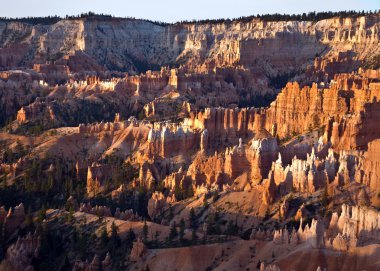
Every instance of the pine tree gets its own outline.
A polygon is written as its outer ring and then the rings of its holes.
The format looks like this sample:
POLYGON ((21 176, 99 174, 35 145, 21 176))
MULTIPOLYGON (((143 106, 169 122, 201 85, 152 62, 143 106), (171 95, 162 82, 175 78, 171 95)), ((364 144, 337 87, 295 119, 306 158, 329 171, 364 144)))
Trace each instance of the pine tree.
POLYGON ((183 241, 185 233, 185 222, 183 218, 180 221, 179 227, 180 227, 179 233, 179 237, 181 241, 183 241))
POLYGON ((118 233, 118 229, 114 222, 113 222, 111 226, 111 233, 108 244, 109 246, 109 251, 113 254, 120 245, 120 239, 118 233))
POLYGON ((205 193, 203 200, 203 206, 206 207, 208 206, 207 196, 205 193))
POLYGON ((195 229, 196 229, 197 225, 197 218, 195 214, 195 212, 193 208, 191 208, 189 216, 190 228, 195 229))
POLYGON ((109 239, 106 227, 103 227, 100 238, 100 246, 101 248, 105 248, 107 245, 109 241, 109 239))
POLYGON ((72 222, 73 218, 74 211, 72 206, 70 206, 69 212, 67 216, 67 222, 70 222, 68 223, 72 222))
POLYGON ((46 210, 44 206, 38 211, 37 220, 37 221, 40 225, 42 223, 45 218, 46 214, 46 210))
POLYGON ((155 233, 155 244, 158 245, 158 238, 160 234, 157 230, 155 233))
POLYGON ((177 237, 178 233, 176 227, 176 225, 175 220, 170 229, 169 240, 171 241, 177 237))
POLYGON ((327 207, 329 202, 328 195, 328 186, 327 183, 324 189, 324 193, 323 191, 321 202, 322 206, 326 208, 327 207))
POLYGON ((128 232, 127 239, 129 242, 133 242, 135 240, 136 236, 133 230, 130 228, 128 232))
POLYGON ((143 232, 143 241, 146 242, 147 242, 148 234, 148 228, 146 220, 144 221, 143 232))
POLYGON ((227 235, 236 235, 238 232, 238 227, 236 223, 234 224, 231 219, 227 225, 227 227, 225 233, 227 235))
POLYGON ((33 224, 33 217, 31 213, 31 209, 29 206, 28 210, 27 215, 26 215, 24 223, 26 227, 32 226, 33 224))
POLYGON ((172 206, 170 204, 169 209, 169 214, 168 218, 169 220, 173 219, 174 215, 172 206))
POLYGON ((194 195, 194 190, 192 185, 189 185, 187 189, 187 193, 186 194, 187 198, 193 197, 194 195))
POLYGON ((195 242, 196 242, 197 238, 198 238, 196 233, 196 229, 192 229, 192 241, 195 242))

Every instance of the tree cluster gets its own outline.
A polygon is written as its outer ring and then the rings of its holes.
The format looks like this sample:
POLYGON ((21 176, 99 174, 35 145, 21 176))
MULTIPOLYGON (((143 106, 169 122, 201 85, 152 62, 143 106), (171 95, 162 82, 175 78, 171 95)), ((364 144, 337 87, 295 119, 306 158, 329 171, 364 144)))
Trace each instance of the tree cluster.
MULTIPOLYGON (((312 12, 300 14, 281 14, 277 13, 273 14, 260 14, 229 19, 222 18, 220 19, 184 20, 174 23, 175 25, 186 24, 191 24, 195 23, 200 24, 208 24, 231 23, 235 21, 246 23, 251 21, 254 19, 259 19, 263 21, 311 21, 315 22, 321 20, 337 17, 356 17, 380 13, 378 10, 370 11, 362 11, 348 10, 350 11, 326 12, 312 12)), ((0 17, 0 22, 17 22, 26 23, 34 25, 42 24, 43 25, 49 25, 54 24, 64 19, 68 20, 85 19, 90 20, 94 19, 98 20, 123 19, 127 19, 135 21, 148 22, 155 25, 164 26, 172 25, 170 23, 154 20, 141 19, 133 17, 126 17, 122 18, 109 15, 103 13, 99 14, 90 11, 86 13, 82 13, 78 15, 67 15, 64 17, 56 16, 58 15, 43 17, 28 17, 18 18, 0 17)))
POLYGON ((200 24, 216 24, 238 22, 247 23, 255 19, 257 19, 268 22, 287 21, 310 21, 314 22, 335 17, 346 18, 346 17, 353 18, 361 16, 376 14, 380 12, 378 10, 372 11, 362 11, 348 10, 350 11, 326 12, 312 12, 300 14, 281 14, 277 13, 273 14, 261 14, 246 16, 230 19, 215 19, 193 20, 189 21, 185 20, 175 24, 191 24, 195 23, 200 24))

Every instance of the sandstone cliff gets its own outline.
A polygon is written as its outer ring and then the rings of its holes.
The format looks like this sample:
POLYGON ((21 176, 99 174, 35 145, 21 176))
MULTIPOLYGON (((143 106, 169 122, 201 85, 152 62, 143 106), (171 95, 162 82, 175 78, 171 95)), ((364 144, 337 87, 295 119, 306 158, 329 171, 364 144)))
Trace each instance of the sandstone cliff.
POLYGON ((131 71, 137 71, 144 67, 163 66, 173 63, 180 63, 193 70, 201 68, 207 70, 222 66, 237 65, 252 67, 256 63, 263 64, 261 69, 268 75, 284 74, 303 66, 309 59, 327 52, 332 56, 337 55, 343 48, 357 53, 356 59, 361 60, 371 53, 378 52, 379 30, 379 15, 372 15, 355 18, 334 18, 315 22, 267 22, 254 19, 246 23, 236 20, 231 23, 197 24, 179 24, 163 26, 144 21, 114 18, 106 20, 86 19, 62 20, 52 25, 32 25, 16 22, 0 22, 1 44, 1 52, 0 63, 2 67, 14 67, 53 58, 72 66, 80 65, 81 58, 73 58, 80 50, 100 64, 106 64, 109 68, 124 69, 131 71))

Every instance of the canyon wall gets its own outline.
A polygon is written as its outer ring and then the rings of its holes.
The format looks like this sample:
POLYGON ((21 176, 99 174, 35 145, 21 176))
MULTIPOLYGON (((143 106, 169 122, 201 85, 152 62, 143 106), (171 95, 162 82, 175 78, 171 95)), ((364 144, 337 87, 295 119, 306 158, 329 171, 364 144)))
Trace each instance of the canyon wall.
MULTIPOLYGON (((352 118, 351 113, 360 118, 371 118, 375 120, 376 109, 376 105, 370 104, 379 97, 380 91, 380 85, 379 78, 373 79, 367 78, 364 71, 353 73, 336 75, 329 85, 323 84, 317 85, 315 82, 311 87, 307 86, 301 87, 297 82, 289 83, 282 90, 276 99, 265 112, 265 128, 270 129, 276 126, 276 133, 280 138, 289 137, 310 131, 323 125, 330 122, 332 118, 342 122, 343 119, 352 118)), ((333 128, 331 123, 326 126, 330 138, 333 128)), ((340 128, 339 138, 341 138, 344 128, 340 128)), ((350 140, 358 140, 354 135, 350 140)), ((354 129, 361 129, 359 127, 354 129)))
POLYGON ((334 18, 315 22, 302 22, 292 21, 268 22, 255 19, 248 22, 234 21, 230 23, 187 23, 162 26, 150 22, 139 20, 113 18, 105 20, 87 19, 63 20, 51 25, 33 25, 17 22, 0 22, 1 49, 0 54, 0 66, 6 68, 44 62, 48 58, 55 59, 72 67, 80 65, 84 58, 72 57, 82 51, 96 62, 110 68, 127 70, 133 72, 145 67, 163 66, 174 63, 181 64, 192 70, 210 70, 216 67, 241 65, 254 68, 255 63, 262 63, 261 68, 265 74, 273 76, 297 70, 317 55, 327 54, 333 56, 342 51, 352 50, 356 54, 355 59, 362 60, 370 53, 379 53, 379 15, 370 15, 356 18, 334 18))

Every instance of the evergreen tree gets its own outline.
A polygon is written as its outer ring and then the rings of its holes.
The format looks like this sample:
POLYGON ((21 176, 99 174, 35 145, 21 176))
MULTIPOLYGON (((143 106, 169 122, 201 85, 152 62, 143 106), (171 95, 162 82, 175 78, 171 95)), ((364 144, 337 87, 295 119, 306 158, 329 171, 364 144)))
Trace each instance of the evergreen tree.
POLYGON ((169 209, 169 215, 168 219, 171 220, 173 219, 174 215, 172 206, 170 204, 169 209))
POLYGON ((143 241, 146 242, 147 242, 148 234, 148 228, 146 220, 144 221, 143 232, 143 241))
POLYGON ((176 183, 175 185, 174 192, 176 200, 178 200, 179 201, 184 199, 185 198, 184 196, 184 192, 182 188, 181 189, 180 185, 176 183))
POLYGON ((175 221, 174 221, 170 229, 169 240, 171 241, 177 237, 178 233, 176 228, 176 224, 175 221))
POLYGON ((190 224, 190 228, 195 229, 197 228, 197 218, 195 214, 195 212, 193 208, 190 209, 189 220, 190 224))
POLYGON ((44 206, 38 211, 37 219, 37 223, 40 224, 42 223, 46 216, 46 210, 44 206))
POLYGON ((69 212, 67 218, 67 222, 70 222, 68 223, 72 222, 73 218, 74 211, 72 206, 70 206, 69 212))
POLYGON ((132 243, 136 238, 136 236, 133 230, 130 228, 128 232, 126 240, 128 243, 132 243))
POLYGON ((321 202, 322 206, 325 208, 327 208, 329 202, 328 195, 328 184, 326 184, 322 195, 321 202))
POLYGON ((180 228, 179 233, 179 237, 181 241, 183 241, 185 233, 185 222, 183 218, 180 221, 179 226, 180 228))
POLYGON ((160 234, 157 230, 155 233, 155 243, 158 247, 158 238, 160 234))
POLYGON ((26 215, 24 223, 26 227, 30 227, 33 226, 33 217, 31 213, 31 209, 29 206, 28 210, 27 215, 26 215))
POLYGON ((198 238, 196 233, 196 229, 192 229, 192 240, 194 243, 197 239, 198 238))
POLYGON ((108 234, 107 231, 106 227, 107 226, 103 227, 100 238, 100 248, 106 248, 108 244, 109 240, 108 234))
POLYGON ((194 195, 194 190, 192 185, 190 184, 187 189, 186 197, 189 198, 193 197, 194 195))
POLYGON ((111 233, 108 244, 109 248, 109 251, 111 251, 111 254, 115 254, 115 252, 120 245, 121 242, 118 233, 118 229, 114 222, 113 222, 111 226, 111 233))
POLYGON ((203 200, 203 206, 206 207, 208 206, 207 196, 205 193, 203 200))
POLYGON ((236 222, 234 223, 230 220, 227 225, 227 227, 225 233, 227 235, 234 235, 238 234, 238 227, 236 222))

